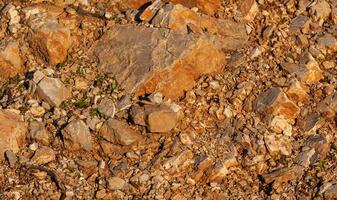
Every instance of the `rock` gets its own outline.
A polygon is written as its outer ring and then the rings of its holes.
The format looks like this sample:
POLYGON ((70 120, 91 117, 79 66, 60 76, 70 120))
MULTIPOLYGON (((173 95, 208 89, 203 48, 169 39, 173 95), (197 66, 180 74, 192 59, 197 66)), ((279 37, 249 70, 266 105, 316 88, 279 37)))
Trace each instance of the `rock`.
POLYGON ((36 22, 31 25, 32 30, 29 37, 30 46, 34 49, 34 53, 36 53, 39 55, 52 66, 55 66, 60 63, 63 63, 67 57, 68 51, 72 44, 72 40, 70 32, 68 28, 60 24, 53 20, 46 20, 42 21, 36 22))
POLYGON ((208 177, 208 180, 212 182, 214 182, 221 181, 229 172, 228 168, 224 165, 220 163, 217 163, 211 171, 208 177))
POLYGON ((2 12, 3 16, 7 16, 9 18, 8 29, 11 33, 16 33, 20 27, 20 20, 21 20, 19 12, 15 6, 11 3, 8 3, 7 6, 2 9, 2 12))
POLYGON ((143 11, 139 18, 143 21, 149 22, 155 15, 158 11, 164 4, 165 3, 160 0, 155 0, 154 2, 143 11))
POLYGON ((292 81, 290 85, 286 91, 287 96, 292 100, 296 102, 303 102, 308 101, 310 97, 308 94, 310 92, 308 87, 302 84, 296 79, 292 81))
POLYGON ((313 15, 318 19, 326 20, 329 16, 331 12, 331 9, 329 3, 324 0, 319 0, 316 4, 311 7, 310 6, 310 11, 312 15, 313 15))
POLYGON ((311 163, 311 159, 315 153, 315 149, 308 149, 310 150, 301 151, 297 156, 294 161, 296 163, 306 168, 307 166, 308 168, 311 163))
POLYGON ((320 135, 312 135, 305 141, 303 149, 308 149, 312 148, 315 149, 315 153, 310 161, 311 161, 311 164, 313 164, 318 161, 320 160, 324 160, 328 154, 328 153, 330 149, 330 145, 328 141, 324 136, 320 135))
POLYGON ((269 89, 258 97, 255 103, 255 111, 265 115, 267 114, 271 114, 274 116, 282 116, 289 121, 290 121, 296 118, 300 111, 299 107, 291 101, 288 98, 281 88, 277 87, 276 87, 269 89))
POLYGON ((6 79, 15 75, 23 73, 24 69, 23 62, 20 51, 19 44, 18 42, 13 42, 2 40, 0 43, 0 80, 2 79, 6 79))
POLYGON ((320 115, 317 113, 309 113, 304 119, 300 121, 300 127, 306 132, 314 132, 320 128, 321 122, 322 121, 320 115))
POLYGON ((76 160, 76 164, 79 165, 79 166, 87 176, 89 176, 95 173, 98 169, 98 165, 97 161, 91 160, 87 161, 83 160, 76 160))
POLYGON ((258 11, 259 11, 258 6, 256 2, 256 0, 241 0, 240 4, 240 8, 239 9, 242 15, 243 19, 249 22, 253 21, 258 11))
POLYGON ((89 129, 85 123, 81 120, 75 120, 71 122, 62 130, 63 141, 65 146, 68 150, 75 151, 83 149, 89 152, 92 148, 91 135, 89 129))
POLYGON ((152 1, 148 0, 121 0, 123 1, 119 1, 117 5, 118 7, 121 11, 125 11, 129 9, 138 9, 150 2, 152 1))
POLYGON ((318 46, 321 49, 325 49, 333 51, 331 52, 336 52, 337 50, 337 39, 332 35, 328 33, 325 34, 317 40, 318 46))
POLYGON ((37 164, 39 165, 43 165, 53 161, 57 158, 56 157, 54 150, 49 147, 45 146, 43 146, 35 151, 34 155, 31 160, 37 164))
POLYGON ((49 104, 57 107, 61 105, 61 103, 71 97, 71 91, 67 88, 64 85, 59 79, 55 78, 44 77, 39 83, 36 91, 38 96, 49 104))
POLYGON ((164 0, 164 2, 171 2, 171 3, 184 5, 186 7, 191 8, 195 7, 199 9, 203 12, 207 14, 212 15, 221 7, 221 0, 211 0, 213 1, 205 0, 164 0))
POLYGON ((270 125, 271 129, 277 133, 283 133, 284 135, 291 136, 292 134, 292 127, 288 122, 283 116, 276 116, 271 120, 270 125))
POLYGON ((184 35, 169 31, 166 29, 156 29, 130 25, 125 25, 119 26, 115 25, 101 39, 96 46, 94 51, 99 59, 99 69, 104 73, 110 73, 115 76, 121 88, 130 93, 135 92, 137 96, 146 93, 160 92, 165 96, 172 99, 176 99, 184 94, 184 91, 190 90, 194 85, 196 78, 203 74, 207 74, 219 72, 222 69, 224 61, 224 55, 214 45, 210 38, 205 36, 198 37, 192 34, 184 35), (137 51, 129 51, 130 47, 137 51), (161 48, 166 45, 165 49, 161 48))
POLYGON ((131 109, 130 114, 132 119, 134 123, 140 125, 147 126, 148 130, 151 132, 163 133, 171 131, 177 125, 178 121, 178 117, 177 113, 173 111, 170 107, 163 105, 146 105, 142 107, 138 106, 133 106, 131 109))
POLYGON ((332 20, 336 26, 337 22, 337 5, 335 5, 332 9, 331 16, 332 20))
POLYGON ((323 73, 321 69, 320 70, 319 65, 309 52, 305 52, 302 56, 299 64, 284 63, 282 66, 285 70, 292 74, 295 74, 303 84, 304 83, 310 84, 315 83, 319 81, 323 78, 323 73))
POLYGON ((118 177, 111 177, 113 178, 109 178, 108 181, 108 189, 111 190, 122 190, 126 188, 127 184, 128 183, 124 180, 118 177))
POLYGON ((325 61, 322 63, 325 69, 331 69, 336 68, 336 64, 335 61, 331 60, 327 61, 325 61))
POLYGON ((336 199, 337 197, 337 184, 335 184, 331 186, 324 192, 324 199, 331 200, 336 199))
POLYGON ((299 15, 292 20, 290 24, 290 28, 289 29, 292 34, 298 34, 302 32, 305 33, 307 33, 309 29, 310 22, 311 22, 310 18, 304 15, 299 15))
POLYGON ((276 182, 281 183, 285 183, 291 180, 297 179, 297 178, 302 176, 304 173, 304 168, 300 166, 296 165, 295 165, 291 167, 281 168, 276 170, 270 173, 263 175, 264 181, 267 183, 276 182))
POLYGON ((24 147, 25 143, 26 136, 28 131, 28 124, 21 119, 20 115, 19 115, 7 110, 0 109, 0 160, 4 159, 5 152, 8 150, 14 152, 12 153, 16 153, 18 152, 24 147))
POLYGON ((171 174, 175 174, 175 173, 184 171, 190 167, 194 162, 194 160, 192 160, 193 156, 193 152, 190 150, 184 150, 176 155, 164 161, 162 165, 165 170, 171 174))
POLYGON ((323 116, 329 118, 334 118, 332 117, 336 116, 337 110, 337 92, 335 92, 335 93, 328 96, 322 101, 317 105, 317 111, 323 116))
POLYGON ((105 122, 100 130, 100 135, 106 140, 112 143, 116 143, 122 145, 129 145, 133 144, 141 139, 141 135, 136 131, 130 128, 128 124, 125 122, 111 118, 105 122))
POLYGON ((29 138, 34 141, 38 142, 44 145, 48 145, 49 143, 49 134, 47 130, 45 128, 44 124, 41 122, 35 121, 31 121, 29 124, 29 138))
POLYGON ((114 115, 116 112, 115 104, 114 101, 109 98, 103 98, 101 102, 99 103, 97 107, 98 111, 106 117, 110 117, 114 115))
POLYGON ((163 96, 162 94, 158 92, 159 93, 154 93, 149 96, 149 100, 153 103, 158 104, 158 105, 163 103, 163 96))
POLYGON ((264 140, 267 148, 270 153, 272 156, 276 156, 280 154, 288 156, 291 155, 292 151, 292 146, 290 141, 287 136, 279 135, 273 134, 275 133, 271 133, 269 134, 264 136, 264 140))
POLYGON ((15 165, 18 160, 17 156, 12 152, 12 151, 9 150, 5 151, 5 156, 8 162, 10 167, 13 168, 14 168, 15 165))

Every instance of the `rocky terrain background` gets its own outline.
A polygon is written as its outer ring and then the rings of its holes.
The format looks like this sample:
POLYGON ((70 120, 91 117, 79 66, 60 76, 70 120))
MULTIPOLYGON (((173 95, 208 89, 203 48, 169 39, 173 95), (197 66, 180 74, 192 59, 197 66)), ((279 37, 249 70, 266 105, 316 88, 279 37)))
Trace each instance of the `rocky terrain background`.
POLYGON ((337 199, 337 1, 329 0, 109 0, 0 0, 0 199, 170 199, 174 200, 197 199, 337 199))

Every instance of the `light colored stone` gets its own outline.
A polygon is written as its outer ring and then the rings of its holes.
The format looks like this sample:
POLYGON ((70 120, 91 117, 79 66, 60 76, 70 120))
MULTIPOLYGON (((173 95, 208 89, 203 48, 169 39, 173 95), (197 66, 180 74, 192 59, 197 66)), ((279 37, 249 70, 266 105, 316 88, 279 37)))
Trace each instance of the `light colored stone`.
POLYGON ((292 134, 292 127, 288 122, 283 116, 276 116, 271 120, 270 125, 271 129, 277 133, 283 133, 284 135, 291 136, 292 134))
POLYGON ((99 69, 103 73, 110 73, 115 76, 120 88, 130 93, 135 92, 137 96, 146 93, 161 92, 164 96, 172 99, 176 99, 183 95, 185 91, 192 89, 196 78, 203 74, 210 74, 218 72, 222 69, 225 61, 224 54, 218 49, 214 45, 211 39, 206 36, 199 37, 193 34, 186 35, 173 32, 166 29, 157 29, 131 25, 116 25, 109 30, 100 40, 96 46, 94 52, 99 57, 99 69), (129 51, 134 48, 137 51, 129 51))
POLYGON ((308 87, 302 84, 297 80, 296 79, 292 81, 290 85, 286 91, 287 96, 292 100, 296 102, 303 102, 308 101, 310 97, 308 94, 310 92, 308 87))
POLYGON ((89 151, 92 149, 92 145, 91 136, 89 129, 85 123, 81 120, 75 120, 71 122, 70 122, 62 131, 63 140, 65 147, 69 150, 75 151, 83 149, 87 151, 89 151))
POLYGON ((59 79, 55 78, 44 77, 39 83, 36 91, 38 96, 45 101, 50 105, 55 106, 57 107, 61 105, 62 102, 68 99, 71 95, 71 91, 67 88, 64 85, 59 79))
POLYGON ((103 98, 100 103, 99 103, 97 107, 98 111, 106 117, 110 117, 114 115, 116 112, 115 104, 113 100, 109 98, 105 97, 107 98, 103 98))
POLYGON ((272 133, 270 133, 266 135, 265 134, 264 139, 265 143, 268 150, 272 156, 276 156, 280 154, 288 156, 291 155, 292 151, 292 146, 290 141, 287 136, 279 135, 272 133))
POLYGON ((28 124, 21 119, 21 116, 10 111, 0 109, 0 160, 4 160, 4 155, 7 150, 9 150, 15 153, 19 152, 24 146, 25 145, 25 141, 28 130, 28 124))
POLYGON ((293 102, 288 99, 288 98, 281 88, 277 87, 276 87, 269 89, 258 97, 255 103, 255 110, 260 113, 264 115, 282 116, 289 121, 291 121, 297 117, 300 111, 299 107, 293 102))
POLYGON ((184 171, 190 167, 194 162, 193 157, 193 152, 190 150, 184 150, 176 155, 164 161, 162 165, 165 170, 171 174, 175 174, 175 173, 184 171))
POLYGON ((120 144, 121 145, 129 145, 133 144, 141 139, 141 134, 136 131, 130 128, 128 124, 125 122, 111 118, 109 120, 105 122, 100 130, 100 135, 106 140, 112 143, 120 144))
POLYGON ((57 158, 56 157, 54 150, 49 147, 45 146, 43 146, 35 151, 33 158, 32 156, 32 161, 40 165, 43 165, 53 161, 57 158))
POLYGON ((32 30, 30 34, 29 39, 31 46, 34 49, 34 53, 38 54, 52 66, 54 66, 65 61, 66 57, 67 57, 68 51, 72 44, 72 40, 70 32, 68 28, 52 20, 47 20, 43 21, 39 21, 31 26, 32 30))
POLYGON ((191 8, 195 7, 199 9, 203 12, 207 14, 212 15, 220 8, 221 4, 221 0, 164 0, 164 2, 171 2, 171 3, 184 5, 186 7, 191 8))
POLYGON ((229 175, 229 171, 228 168, 224 165, 220 163, 217 163, 214 167, 210 173, 210 175, 208 177, 209 181, 221 181, 228 173, 229 175))
POLYGON ((20 51, 19 44, 18 42, 13 42, 4 40, 0 42, 0 79, 4 79, 23 73, 24 69, 23 62, 20 51))
POLYGON ((44 124, 41 122, 35 121, 31 121, 29 124, 29 138, 34 141, 38 142, 44 145, 48 145, 49 143, 49 134, 47 130, 45 128, 44 124))
POLYGON ((253 21, 255 17, 259 10, 258 5, 256 2, 256 0, 241 0, 240 4, 240 8, 239 9, 242 15, 243 19, 249 22, 253 21))
POLYGON ((318 0, 316 4, 314 4, 311 8, 310 6, 310 11, 317 19, 321 19, 325 20, 329 17, 331 12, 331 8, 329 4, 329 3, 324 0, 318 0))
POLYGON ((108 181, 108 188, 111 190, 122 190, 126 188, 127 184, 127 182, 125 180, 118 177, 111 177, 113 178, 109 178, 108 181))
POLYGON ((302 176, 304 173, 304 168, 300 166, 296 165, 293 165, 295 166, 282 168, 277 169, 274 171, 267 174, 263 175, 264 180, 267 184, 272 182, 274 181, 280 183, 285 183, 291 180, 297 179, 297 178, 302 176))
POLYGON ((332 52, 336 52, 337 50, 337 39, 332 35, 328 33, 325 34, 317 40, 318 46, 321 49, 331 50, 332 52))

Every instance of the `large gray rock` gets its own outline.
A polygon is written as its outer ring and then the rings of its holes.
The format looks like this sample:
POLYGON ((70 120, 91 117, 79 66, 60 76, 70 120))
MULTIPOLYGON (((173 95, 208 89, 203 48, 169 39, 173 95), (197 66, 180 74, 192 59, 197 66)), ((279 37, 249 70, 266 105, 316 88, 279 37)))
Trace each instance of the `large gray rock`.
POLYGON ((195 81, 200 75, 220 72, 224 65, 225 61, 224 54, 216 47, 212 38, 208 36, 201 36, 193 34, 182 34, 165 29, 150 28, 132 25, 116 25, 109 30, 96 45, 94 49, 94 54, 99 58, 99 68, 102 73, 110 73, 115 76, 121 88, 130 93, 134 92, 139 95, 156 91, 163 93, 164 96, 175 99, 183 95, 185 91, 193 88, 195 81))

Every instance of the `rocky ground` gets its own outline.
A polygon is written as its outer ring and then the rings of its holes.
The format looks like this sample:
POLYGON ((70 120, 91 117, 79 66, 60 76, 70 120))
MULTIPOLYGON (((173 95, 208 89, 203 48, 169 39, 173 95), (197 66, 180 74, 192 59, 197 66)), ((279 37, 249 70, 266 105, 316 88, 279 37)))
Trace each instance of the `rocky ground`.
POLYGON ((0 199, 170 199, 174 200, 197 199, 337 199, 337 1, 333 0, 168 0, 48 0, 0 0, 0 199))

